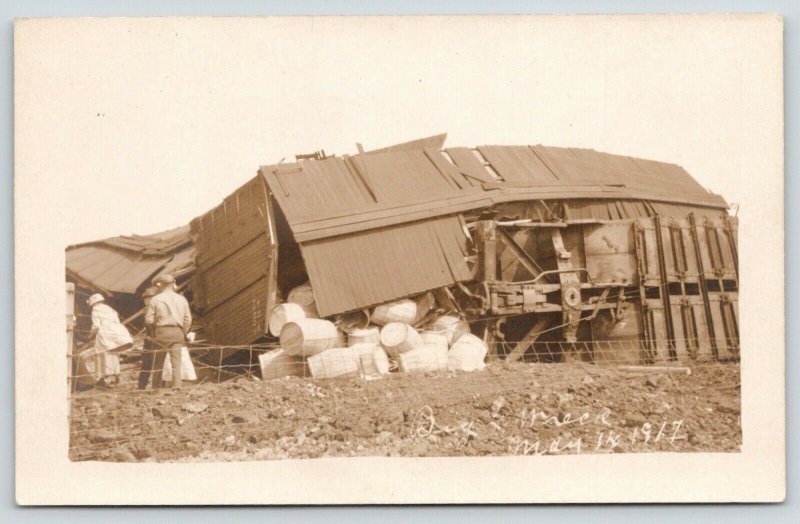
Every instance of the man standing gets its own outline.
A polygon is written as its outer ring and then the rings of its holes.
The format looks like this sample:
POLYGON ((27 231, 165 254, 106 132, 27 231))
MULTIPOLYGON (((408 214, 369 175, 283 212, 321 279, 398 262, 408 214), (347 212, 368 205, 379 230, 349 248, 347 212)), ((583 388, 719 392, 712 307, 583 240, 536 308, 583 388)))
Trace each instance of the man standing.
MULTIPOLYGON (((145 323, 145 335, 141 360, 141 367, 138 385, 139 389, 145 389, 150 381, 150 377, 153 370, 158 348, 153 340, 154 336, 154 326, 145 323)), ((150 286, 144 292, 142 297, 146 311, 152 299, 160 290, 154 286, 150 286)), ((154 380, 153 387, 155 388, 159 386, 154 380)), ((162 364, 165 358, 161 358, 162 364)), ((162 356, 166 354, 162 351, 162 356)))
POLYGON ((167 350, 170 358, 172 370, 172 388, 180 387, 182 383, 181 376, 181 348, 191 328, 192 319, 189 305, 186 299, 175 291, 175 279, 171 275, 166 274, 158 276, 153 282, 157 290, 157 294, 150 300, 145 313, 145 324, 152 330, 154 343, 157 349, 154 360, 153 385, 157 388, 162 382, 162 371, 167 350))

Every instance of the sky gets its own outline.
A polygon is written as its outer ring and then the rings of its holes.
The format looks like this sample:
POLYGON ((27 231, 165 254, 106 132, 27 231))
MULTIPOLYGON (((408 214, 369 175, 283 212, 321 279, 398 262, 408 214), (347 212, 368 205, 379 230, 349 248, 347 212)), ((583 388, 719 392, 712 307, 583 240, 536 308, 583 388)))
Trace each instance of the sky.
MULTIPOLYGON (((48 214, 66 245, 124 234, 147 234, 179 226, 209 210, 255 174, 259 166, 320 149, 337 154, 356 153, 356 141, 370 149, 447 131, 447 145, 532 144, 579 147, 682 164, 704 186, 737 204, 748 197, 744 182, 765 168, 762 156, 775 152, 775 130, 760 124, 781 109, 774 60, 781 51, 757 25, 742 17, 717 18, 615 17, 466 17, 378 17, 351 19, 341 17, 45 20, 47 39, 17 23, 17 42, 35 51, 16 59, 17 146, 17 162, 27 167, 16 179, 34 173, 49 185, 48 214)), ((762 25, 776 22, 765 16, 762 25)))

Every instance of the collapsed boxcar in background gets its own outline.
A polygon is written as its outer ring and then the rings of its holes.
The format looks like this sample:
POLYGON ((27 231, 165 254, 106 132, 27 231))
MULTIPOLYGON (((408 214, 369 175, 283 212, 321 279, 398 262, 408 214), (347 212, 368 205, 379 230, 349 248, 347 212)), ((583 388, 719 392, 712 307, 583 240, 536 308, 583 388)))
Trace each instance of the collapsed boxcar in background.
POLYGON ((180 289, 191 299, 190 281, 194 270, 194 248, 187 225, 151 235, 133 235, 116 237, 69 246, 65 251, 66 281, 75 285, 75 313, 76 317, 75 342, 80 345, 86 342, 91 324, 90 309, 85 302, 92 293, 101 293, 133 330, 137 331, 143 329, 143 320, 140 313, 143 305, 141 295, 145 288, 151 285, 152 279, 161 274, 171 274, 175 276, 180 289))

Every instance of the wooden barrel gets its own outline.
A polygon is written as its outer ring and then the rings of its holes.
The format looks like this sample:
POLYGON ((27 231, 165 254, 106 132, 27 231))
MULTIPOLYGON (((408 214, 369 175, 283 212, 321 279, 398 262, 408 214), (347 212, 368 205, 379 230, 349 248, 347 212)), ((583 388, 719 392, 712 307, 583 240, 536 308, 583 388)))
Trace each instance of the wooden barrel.
POLYGON ((432 331, 436 331, 444 334, 447 336, 448 342, 451 345, 457 341, 460 336, 470 333, 469 325, 463 320, 455 316, 448 315, 444 315, 435 320, 431 328, 432 331))
POLYGON ((476 336, 471 334, 464 334, 452 345, 448 354, 448 368, 454 370, 467 371, 471 371, 483 369, 485 365, 484 361, 488 350, 487 346, 483 340, 476 336))
POLYGON ((306 312, 301 305, 295 303, 287 302, 277 306, 272 310, 269 321, 269 333, 276 337, 279 337, 282 329, 287 323, 307 318, 306 312))
POLYGON ((434 331, 425 331, 421 333, 421 339, 424 344, 434 345, 438 345, 442 347, 447 351, 449 348, 448 338, 447 338, 446 334, 434 331))
POLYGON ((422 344, 409 351, 400 354, 398 359, 400 371, 406 373, 422 373, 440 371, 447 371, 448 367, 448 351, 438 344, 422 344))
POLYGON ((370 317, 369 309, 364 309, 341 314, 337 317, 337 321, 343 330, 347 332, 356 329, 363 329, 369 327, 370 317))
POLYGON ((390 356, 395 357, 399 354, 411 350, 416 346, 422 343, 420 335, 414 328, 407 324, 399 322, 392 322, 387 324, 381 329, 380 336, 381 344, 390 356))
POLYGON ((413 323, 417 312, 417 305, 413 300, 407 299, 397 301, 388 303, 377 306, 373 311, 371 317, 371 322, 381 327, 393 322, 399 322, 409 324, 413 323))
POLYGON ((380 344, 380 329, 374 325, 363 329, 355 329, 348 333, 348 346, 353 346, 359 344, 372 344, 376 345, 380 344))
POLYGON ((415 325, 425 318, 426 315, 436 307, 436 301, 432 292, 429 292, 414 298, 416 306, 415 318, 410 324, 415 325))
MULTIPOLYGON (((373 344, 360 344, 355 346, 331 348, 311 356, 307 360, 309 370, 312 377, 318 379, 353 377, 364 376, 364 361, 369 366, 371 361, 370 372, 380 373, 379 368, 385 367, 380 363, 381 359, 377 352, 385 354, 382 349, 373 344)), ((386 357, 385 371, 388 372, 388 357, 386 357)))
POLYGON ((345 346, 341 334, 333 323, 327 320, 306 318, 285 324, 280 335, 280 342, 282 347, 288 354, 307 357, 321 352, 327 349, 345 346))
POLYGON ((361 353, 359 357, 360 370, 362 378, 369 379, 377 378, 386 374, 389 372, 389 362, 387 353, 379 346, 373 346, 373 351, 361 353))
POLYGON ((263 354, 259 355, 259 364, 261 372, 261 378, 264 380, 278 379, 286 376, 308 376, 308 369, 305 361, 300 357, 287 354, 283 349, 276 349, 263 354))
POLYGON ((306 312, 307 317, 312 318, 316 318, 319 316, 316 308, 315 299, 312 286, 308 282, 294 288, 288 293, 286 301, 301 305, 306 312))
POLYGON ((337 347, 328 349, 307 358, 308 365, 311 376, 316 379, 320 379, 346 377, 355 377, 360 376, 358 354, 348 347, 337 347))

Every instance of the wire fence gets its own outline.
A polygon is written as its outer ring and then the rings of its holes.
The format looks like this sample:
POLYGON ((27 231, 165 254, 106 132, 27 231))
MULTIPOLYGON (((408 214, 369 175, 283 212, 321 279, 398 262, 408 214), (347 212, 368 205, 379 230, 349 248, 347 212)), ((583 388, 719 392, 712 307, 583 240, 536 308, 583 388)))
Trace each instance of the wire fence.
MULTIPOLYGON (((389 373, 468 371, 482 368, 484 364, 509 360, 531 363, 548 363, 581 362, 598 366, 632 365, 637 366, 694 364, 704 362, 736 362, 739 357, 738 341, 729 339, 682 339, 656 342, 643 340, 539 341, 523 344, 522 351, 518 351, 520 342, 491 341, 487 344, 472 336, 469 343, 449 342, 443 334, 440 341, 422 337, 414 347, 385 348, 378 342, 361 342, 347 347, 342 338, 314 339, 294 354, 281 349, 279 343, 227 346, 200 343, 184 344, 182 348, 181 369, 182 381, 191 383, 220 382, 243 376, 267 379, 295 376, 306 378, 351 378, 374 379, 389 373)), ((89 351, 68 357, 70 373, 68 377, 70 395, 130 388, 138 385, 142 372, 148 375, 147 387, 160 387, 154 381, 159 373, 166 384, 173 373, 168 347, 156 349, 138 349, 121 353, 89 351), (162 369, 142 370, 142 359, 148 352, 154 357, 161 352, 162 369), (110 384, 100 379, 114 377, 110 384), (107 365, 108 360, 121 362, 107 365)))

